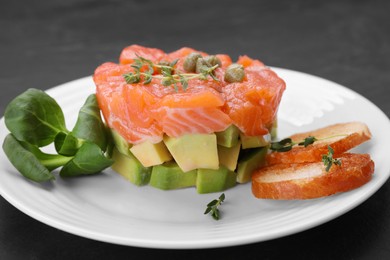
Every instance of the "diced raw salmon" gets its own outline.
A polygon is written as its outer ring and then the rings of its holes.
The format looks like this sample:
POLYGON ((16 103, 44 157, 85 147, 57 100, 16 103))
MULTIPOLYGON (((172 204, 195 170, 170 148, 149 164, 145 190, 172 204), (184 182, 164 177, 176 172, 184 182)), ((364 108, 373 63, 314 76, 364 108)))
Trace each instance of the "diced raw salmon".
MULTIPOLYGON (((210 133, 222 131, 234 123, 245 135, 262 135, 268 133, 268 128, 275 118, 280 100, 286 84, 273 72, 261 62, 245 56, 240 57, 238 61, 245 67, 246 76, 243 82, 232 84, 224 81, 224 74, 226 69, 232 62, 230 56, 223 54, 216 55, 220 60, 222 65, 214 70, 215 76, 218 80, 209 79, 192 79, 188 81, 188 86, 185 90, 180 87, 177 92, 173 87, 162 86, 161 79, 154 78, 150 84, 144 85, 143 83, 127 84, 124 79, 123 75, 135 70, 131 66, 135 59, 142 57, 151 61, 156 64, 163 61, 171 62, 178 59, 175 68, 175 72, 184 73, 183 64, 185 57, 193 52, 199 52, 203 57, 209 54, 185 47, 167 54, 160 49, 143 47, 138 45, 132 45, 124 48, 120 56, 120 64, 108 62, 103 64, 96 69, 94 75, 97 99, 107 125, 116 130, 129 142, 135 144, 147 141, 154 143, 161 141, 164 134, 175 137, 190 133, 210 133)), ((141 69, 141 71, 147 70, 147 66, 141 69)), ((155 68, 154 75, 159 72, 155 68)))

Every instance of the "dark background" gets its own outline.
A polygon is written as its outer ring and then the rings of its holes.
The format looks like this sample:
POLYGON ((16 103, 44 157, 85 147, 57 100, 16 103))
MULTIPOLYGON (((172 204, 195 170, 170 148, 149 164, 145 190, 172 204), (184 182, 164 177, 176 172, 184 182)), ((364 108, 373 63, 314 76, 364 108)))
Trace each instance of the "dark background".
MULTIPOLYGON (((389 116, 390 50, 390 1, 245 1, 241 0, 227 1, 196 0, 190 1, 121 1, 75 0, 27 1, 1 0, 0 5, 0 113, 2 117, 6 105, 15 96, 30 87, 47 89, 65 82, 92 74, 97 66, 106 61, 116 61, 122 48, 134 43, 163 49, 168 52, 186 46, 212 53, 226 53, 236 57, 243 53, 261 60, 268 65, 301 71, 329 79, 348 87, 366 97, 378 106, 389 116)), ((163 250, 128 247, 99 242, 72 235, 41 223, 20 212, 0 196, 0 259, 108 259, 139 258, 204 259, 212 258, 233 259, 283 259, 287 258, 314 259, 390 259, 390 185, 389 180, 380 190, 364 203, 346 214, 332 221, 307 231, 279 239, 247 245, 225 248, 201 250, 163 250)))

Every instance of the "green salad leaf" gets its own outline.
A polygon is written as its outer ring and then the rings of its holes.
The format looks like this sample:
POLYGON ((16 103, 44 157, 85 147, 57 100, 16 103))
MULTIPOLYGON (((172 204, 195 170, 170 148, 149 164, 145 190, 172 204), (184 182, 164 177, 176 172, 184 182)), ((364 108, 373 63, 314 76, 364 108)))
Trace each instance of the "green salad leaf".
POLYGON ((37 182, 41 182, 55 179, 54 175, 50 173, 50 171, 68 162, 70 158, 69 159, 65 157, 60 155, 56 155, 46 154, 42 152, 36 147, 27 143, 19 141, 11 134, 8 134, 5 139, 3 143, 3 148, 9 160, 22 175, 29 179, 37 182))
POLYGON ((59 154, 66 155, 70 156, 75 155, 78 150, 86 141, 97 144, 102 151, 106 151, 108 145, 109 139, 108 132, 101 118, 100 112, 95 95, 91 94, 86 101, 80 110, 78 116, 77 121, 74 127, 70 133, 61 132, 57 134, 54 141, 56 150, 59 154))
POLYGON ((65 134, 67 133, 59 132, 55 138, 54 142, 55 148, 58 154, 69 156, 71 156, 75 155, 78 150, 81 146, 84 141, 80 139, 76 138, 72 133, 65 134))
POLYGON ((75 155, 73 159, 63 166, 59 174, 63 177, 69 177, 74 176, 94 174, 112 165, 113 161, 105 156, 99 146, 96 144, 88 142, 85 142, 80 148, 75 155))
POLYGON ((35 89, 29 89, 10 102, 6 109, 5 116, 6 125, 10 132, 4 140, 3 145, 3 150, 10 161, 19 172, 28 179, 38 182, 50 181, 55 179, 52 171, 61 167, 60 176, 64 177, 95 174, 112 165, 113 161, 107 153, 107 147, 111 147, 108 130, 102 120, 95 95, 91 94, 79 111, 77 122, 71 132, 66 128, 64 114, 57 102, 45 92, 35 89), (57 154, 49 154, 42 152, 40 148, 53 143, 57 154))
POLYGON ((41 90, 35 89, 29 89, 10 102, 5 111, 5 124, 12 134, 19 140, 41 147, 52 143, 56 136, 60 132, 68 132, 65 125, 64 115, 58 103, 51 97, 41 90))
POLYGON ((71 133, 75 137, 79 139, 85 140, 97 144, 101 149, 101 150, 105 151, 107 147, 108 136, 106 127, 102 121, 96 97, 93 93, 87 99, 84 105, 80 110, 77 121, 71 133))

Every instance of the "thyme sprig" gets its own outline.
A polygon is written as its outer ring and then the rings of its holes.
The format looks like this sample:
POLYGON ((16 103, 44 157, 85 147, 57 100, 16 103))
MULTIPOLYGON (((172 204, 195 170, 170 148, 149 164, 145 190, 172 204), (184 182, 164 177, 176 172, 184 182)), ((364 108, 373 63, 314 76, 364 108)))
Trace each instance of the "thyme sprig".
POLYGON ((320 139, 318 139, 312 136, 308 136, 303 140, 299 142, 293 142, 291 138, 287 138, 280 140, 282 141, 275 142, 271 142, 270 146, 270 150, 272 150, 278 152, 286 152, 290 150, 291 150, 294 145, 302 146, 306 147, 311 144, 312 144, 320 139))
POLYGON ((211 215, 215 220, 219 220, 220 218, 220 212, 218 208, 222 203, 225 199, 225 195, 223 192, 219 197, 218 199, 215 199, 211 201, 211 202, 207 204, 207 207, 204 213, 205 214, 211 213, 211 215))
POLYGON ((306 147, 316 142, 341 136, 348 136, 343 134, 341 135, 333 135, 328 137, 322 138, 317 138, 313 136, 309 136, 298 142, 294 142, 291 138, 287 138, 280 140, 282 141, 275 142, 271 142, 270 145, 269 149, 273 151, 280 152, 286 152, 291 150, 295 145, 302 146, 306 147))
MULTIPOLYGON (((278 142, 272 142, 270 145, 270 150, 272 150, 278 152, 286 152, 290 150, 291 150, 294 145, 302 146, 306 147, 312 144, 317 141, 324 140, 340 136, 347 136, 345 135, 335 135, 320 139, 319 139, 315 137, 311 136, 306 137, 306 138, 299 142, 295 142, 290 138, 286 138, 278 142)), ((328 153, 323 155, 322 156, 322 162, 324 163, 325 169, 328 172, 333 164, 340 166, 341 166, 341 160, 339 159, 334 159, 333 157, 334 151, 331 146, 328 145, 328 153)))
POLYGON ((328 146, 328 153, 323 155, 322 156, 322 161, 324 164, 326 168, 324 169, 328 172, 332 166, 334 164, 340 166, 341 166, 341 159, 337 159, 333 158, 334 152, 334 150, 330 147, 332 146, 328 146))
POLYGON ((177 93, 179 89, 179 83, 184 91, 188 88, 188 81, 194 79, 200 79, 205 80, 209 77, 216 81, 219 81, 214 74, 214 70, 219 66, 218 64, 210 67, 206 66, 202 66, 200 69, 200 73, 183 73, 174 68, 179 60, 177 59, 171 62, 164 62, 157 64, 154 63, 150 60, 140 56, 138 56, 131 65, 132 68, 134 68, 134 72, 130 72, 123 75, 123 76, 127 84, 139 83, 141 82, 146 85, 151 83, 152 79, 160 79, 162 85, 167 86, 173 86, 177 93), (146 65, 147 69, 143 71, 140 70, 146 65), (155 74, 155 69, 157 69, 160 74, 155 74))

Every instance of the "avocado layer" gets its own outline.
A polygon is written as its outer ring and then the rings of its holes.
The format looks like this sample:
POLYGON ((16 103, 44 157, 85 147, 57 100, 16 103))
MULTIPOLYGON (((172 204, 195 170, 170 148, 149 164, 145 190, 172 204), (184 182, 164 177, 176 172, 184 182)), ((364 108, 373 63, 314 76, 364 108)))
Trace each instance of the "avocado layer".
POLYGON ((168 149, 171 154, 181 169, 185 172, 200 168, 215 169, 219 169, 219 161, 218 156, 216 134, 188 134, 177 138, 165 136, 164 138, 164 142, 168 149))
POLYGON ((231 147, 236 146, 236 145, 239 140, 240 132, 238 128, 234 125, 230 125, 228 128, 221 132, 216 132, 217 141, 218 145, 226 147, 231 147))
POLYGON ((116 130, 110 128, 113 141, 117 150, 121 153, 127 155, 131 154, 129 151, 129 149, 133 146, 125 140, 116 130))
POLYGON ((197 172, 198 171, 194 170, 187 172, 183 172, 178 165, 174 162, 168 162, 161 165, 154 166, 152 172, 149 184, 154 187, 164 190, 177 189, 188 187, 195 186, 196 182, 197 172))
POLYGON ((197 169, 197 177, 196 184, 197 192, 201 194, 206 193, 219 192, 227 189, 232 187, 236 185, 236 180, 237 176, 236 172, 228 170, 226 167, 222 166, 218 170, 206 169, 197 169))
POLYGON ((144 167, 130 152, 126 155, 119 152, 115 146, 113 153, 112 159, 114 160, 114 164, 111 167, 112 169, 134 184, 140 186, 148 184, 150 179, 151 171, 151 167, 144 167))
POLYGON ((140 144, 134 145, 130 148, 131 153, 141 162, 144 167, 148 167, 156 165, 159 165, 172 159, 172 157, 168 150, 163 142, 162 142, 155 144, 146 141, 140 144))
POLYGON ((149 184, 154 187, 164 190, 168 190, 196 186, 197 193, 209 193, 222 191, 239 183, 245 183, 250 181, 253 172, 264 164, 269 140, 263 136, 256 136, 250 137, 240 134, 238 128, 230 125, 225 131, 213 134, 189 134, 176 138, 164 136, 163 142, 156 144, 146 142, 132 146, 113 129, 112 134, 115 145, 113 152, 113 158, 115 162, 111 168, 137 186, 149 184))
POLYGON ((267 147, 262 147, 264 148, 255 148, 244 150, 243 149, 239 159, 237 167, 237 182, 242 183, 250 182, 253 171, 260 167, 264 165, 265 159, 265 157, 267 153, 267 147))
POLYGON ((218 152, 220 165, 222 165, 228 168, 229 170, 234 171, 236 169, 240 151, 241 149, 241 141, 238 141, 235 146, 231 147, 231 148, 218 145, 218 152))
POLYGON ((271 138, 271 140, 275 140, 277 136, 278 128, 278 122, 277 118, 275 118, 270 128, 269 127, 269 131, 271 138))
POLYGON ((267 135, 263 136, 245 136, 241 134, 240 137, 240 139, 242 143, 242 149, 254 148, 267 146, 269 143, 270 136, 267 135))

